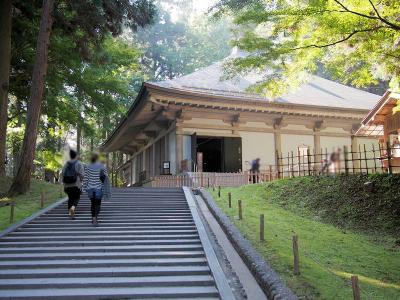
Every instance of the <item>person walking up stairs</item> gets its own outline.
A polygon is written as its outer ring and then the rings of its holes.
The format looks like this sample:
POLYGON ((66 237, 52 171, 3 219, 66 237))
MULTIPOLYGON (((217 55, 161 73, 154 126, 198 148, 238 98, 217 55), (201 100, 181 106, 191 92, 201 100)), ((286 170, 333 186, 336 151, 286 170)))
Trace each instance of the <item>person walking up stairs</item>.
POLYGON ((65 164, 61 173, 61 180, 64 185, 64 190, 68 197, 68 210, 70 218, 73 219, 75 218, 75 211, 79 202, 81 193, 83 176, 84 174, 84 169, 82 163, 79 161, 77 152, 71 149, 69 153, 71 159, 65 164))
POLYGON ((91 208, 92 224, 97 227, 98 223, 98 218, 100 211, 101 207, 101 203, 103 196, 106 198, 110 198, 111 195, 110 190, 111 190, 109 180, 105 166, 99 161, 99 156, 97 153, 93 153, 91 159, 91 164, 85 167, 84 184, 84 189, 87 193, 89 198, 91 201, 91 208))

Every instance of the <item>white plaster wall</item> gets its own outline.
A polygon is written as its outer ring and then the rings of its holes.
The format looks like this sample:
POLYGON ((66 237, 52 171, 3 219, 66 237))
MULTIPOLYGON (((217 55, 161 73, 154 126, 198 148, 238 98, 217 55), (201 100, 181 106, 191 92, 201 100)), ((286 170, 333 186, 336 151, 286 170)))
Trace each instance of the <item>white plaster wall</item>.
POLYGON ((175 129, 168 134, 168 156, 168 158, 170 162, 171 174, 176 174, 176 138, 175 129))
POLYGON ((328 133, 335 133, 348 134, 350 133, 342 128, 336 127, 327 127, 323 129, 322 128, 321 133, 327 132, 328 133))
POLYGON ((334 137, 322 136, 320 137, 321 147, 324 154, 327 148, 328 153, 331 153, 333 149, 335 149, 339 148, 343 149, 343 146, 347 146, 349 150, 350 148, 351 150, 351 137, 334 137))
POLYGON ((315 148, 314 147, 314 139, 313 135, 301 135, 285 134, 281 134, 281 146, 282 154, 285 158, 292 150, 294 154, 296 154, 299 146, 303 146, 303 145, 307 146, 311 149, 315 148))
POLYGON ((282 127, 282 130, 297 130, 308 131, 312 132, 312 129, 308 128, 304 125, 298 124, 289 124, 286 126, 282 127))
POLYGON ((194 124, 217 125, 227 125, 229 124, 222 122, 224 121, 220 119, 204 118, 193 118, 189 120, 184 120, 184 125, 190 124, 194 124))
POLYGON ((261 165, 261 169, 266 169, 270 165, 275 165, 275 153, 274 136, 272 133, 252 132, 245 132, 241 131, 240 135, 242 139, 242 167, 244 171, 250 169, 251 165, 250 166, 251 161, 258 157, 260 160, 261 165))

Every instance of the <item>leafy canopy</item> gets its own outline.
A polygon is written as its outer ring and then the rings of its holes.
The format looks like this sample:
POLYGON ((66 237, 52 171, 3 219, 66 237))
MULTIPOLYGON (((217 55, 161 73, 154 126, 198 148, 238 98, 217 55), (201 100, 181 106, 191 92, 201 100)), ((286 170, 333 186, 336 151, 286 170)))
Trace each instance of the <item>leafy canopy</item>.
POLYGON ((233 60, 226 65, 227 76, 231 77, 238 73, 245 73, 251 71, 258 71, 265 75, 262 81, 250 88, 254 91, 264 93, 271 97, 276 97, 305 81, 310 73, 314 73, 322 67, 336 80, 358 87, 363 87, 378 83, 379 80, 389 81, 391 89, 400 90, 400 32, 400 1, 354 0, 250 0, 245 1, 233 0, 222 0, 216 7, 218 14, 228 11, 234 15, 238 38, 233 43, 251 54, 246 57, 233 60))

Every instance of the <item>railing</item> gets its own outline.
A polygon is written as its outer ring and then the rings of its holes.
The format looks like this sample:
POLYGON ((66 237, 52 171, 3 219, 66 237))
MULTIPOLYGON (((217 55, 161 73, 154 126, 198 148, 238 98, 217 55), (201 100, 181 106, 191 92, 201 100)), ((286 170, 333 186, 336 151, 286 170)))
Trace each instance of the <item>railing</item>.
POLYGON ((240 186, 252 183, 258 183, 270 181, 276 179, 277 173, 276 171, 269 170, 267 171, 263 171, 256 173, 249 172, 227 173, 196 172, 190 172, 180 175, 164 175, 156 176, 151 178, 151 187, 180 187, 184 186, 195 187, 213 187, 211 186, 231 187, 240 186))
POLYGON ((298 151, 295 155, 292 151, 285 156, 280 153, 276 153, 276 165, 271 165, 265 170, 255 173, 249 172, 227 173, 193 172, 187 172, 181 175, 174 175, 156 176, 151 178, 151 186, 156 187, 179 187, 183 186, 198 187, 213 187, 211 186, 231 187, 240 186, 252 183, 266 182, 278 179, 305 176, 312 176, 326 174, 353 174, 360 173, 364 174, 381 173, 400 173, 400 145, 391 146, 379 144, 378 148, 372 145, 369 149, 364 145, 352 150, 345 146, 328 153, 327 149, 322 150, 318 153, 312 152, 308 149, 302 152, 298 151))

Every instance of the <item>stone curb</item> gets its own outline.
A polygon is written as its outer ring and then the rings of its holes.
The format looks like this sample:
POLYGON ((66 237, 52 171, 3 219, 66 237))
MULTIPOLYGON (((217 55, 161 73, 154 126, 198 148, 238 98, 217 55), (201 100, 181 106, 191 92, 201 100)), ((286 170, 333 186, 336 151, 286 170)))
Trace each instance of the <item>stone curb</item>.
POLYGON ((11 232, 15 231, 15 230, 45 213, 46 213, 69 199, 66 197, 64 197, 59 200, 46 207, 22 220, 12 225, 0 232, 0 238, 3 237, 11 232))
POLYGON ((268 299, 281 300, 285 299, 290 300, 296 300, 299 298, 288 288, 287 288, 275 271, 264 261, 262 257, 252 246, 248 240, 244 238, 240 232, 230 220, 219 208, 214 201, 211 195, 205 189, 198 189, 199 194, 201 195, 208 207, 226 234, 236 250, 252 273, 262 289, 268 298, 268 299))

